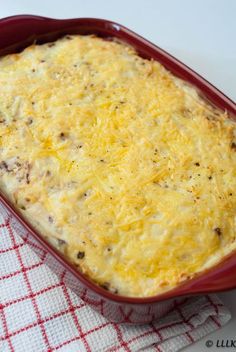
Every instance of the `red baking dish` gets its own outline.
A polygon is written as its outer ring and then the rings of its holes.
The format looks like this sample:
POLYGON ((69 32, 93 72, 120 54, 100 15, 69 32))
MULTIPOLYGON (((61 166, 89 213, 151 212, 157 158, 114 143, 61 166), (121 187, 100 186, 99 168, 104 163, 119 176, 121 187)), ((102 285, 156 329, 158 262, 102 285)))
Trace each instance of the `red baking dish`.
MULTIPOLYGON (((146 298, 136 298, 120 296, 114 294, 97 285, 75 269, 68 261, 49 244, 29 225, 3 195, 0 195, 0 200, 31 234, 38 244, 51 253, 52 257, 51 261, 53 270, 57 273, 62 268, 67 271, 70 277, 68 284, 83 300, 113 322, 140 323, 146 323, 159 318, 171 310, 176 303, 183 301, 187 296, 221 291, 236 288, 236 256, 235 252, 223 260, 220 264, 190 280, 170 291, 160 295, 146 298)), ((30 15, 21 15, 0 19, 0 56, 19 51, 34 42, 41 43, 52 41, 65 34, 95 34, 102 37, 109 38, 114 37, 128 43, 134 47, 141 56, 148 59, 152 58, 158 61, 174 74, 195 86, 203 96, 216 106, 227 111, 235 120, 236 112, 236 104, 208 82, 182 63, 158 47, 121 25, 116 23, 101 19, 85 18, 59 20, 30 15)))

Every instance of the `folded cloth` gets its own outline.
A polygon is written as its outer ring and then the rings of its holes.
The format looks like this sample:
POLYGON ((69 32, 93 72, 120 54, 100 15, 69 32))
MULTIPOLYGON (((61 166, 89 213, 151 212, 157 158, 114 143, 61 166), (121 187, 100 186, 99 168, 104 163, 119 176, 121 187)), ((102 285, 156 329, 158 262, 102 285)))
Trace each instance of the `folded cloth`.
POLYGON ((93 310, 72 291, 66 283, 65 276, 59 277, 47 266, 50 256, 44 249, 38 247, 23 227, 0 205, 0 352, 49 352, 53 351, 66 352, 124 352, 147 351, 172 352, 179 351, 184 347, 191 344, 227 323, 231 316, 227 309, 215 295, 198 296, 189 298, 180 304, 176 304, 175 308, 163 318, 151 324, 133 326, 112 323, 93 310))

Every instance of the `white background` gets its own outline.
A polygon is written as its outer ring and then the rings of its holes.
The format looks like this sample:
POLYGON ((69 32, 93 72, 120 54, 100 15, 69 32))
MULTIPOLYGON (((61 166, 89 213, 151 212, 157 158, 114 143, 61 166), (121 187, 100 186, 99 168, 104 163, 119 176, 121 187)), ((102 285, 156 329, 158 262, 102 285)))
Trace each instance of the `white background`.
MULTIPOLYGON (((181 0, 177 1, 163 0, 101 0, 97 1, 85 0, 31 0, 0 0, 0 17, 4 17, 17 14, 35 14, 57 18, 86 17, 97 17, 116 21, 135 31, 172 54, 202 75, 232 99, 236 101, 236 0, 181 0)), ((204 344, 209 338, 216 343, 216 339, 231 339, 236 340, 236 290, 218 295, 231 310, 233 317, 230 323, 219 331, 211 335, 192 346, 187 348, 186 352, 207 352, 226 351, 226 349, 216 348, 207 349, 204 344)), ((229 352, 236 350, 228 348, 229 352)))

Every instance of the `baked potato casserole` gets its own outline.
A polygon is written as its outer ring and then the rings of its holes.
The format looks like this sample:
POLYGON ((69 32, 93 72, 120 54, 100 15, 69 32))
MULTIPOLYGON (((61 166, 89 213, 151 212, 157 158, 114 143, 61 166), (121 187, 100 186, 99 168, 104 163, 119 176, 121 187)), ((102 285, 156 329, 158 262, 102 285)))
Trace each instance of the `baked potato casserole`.
POLYGON ((202 98, 194 88, 177 78, 156 61, 146 60, 137 55, 134 49, 123 43, 91 36, 72 35, 44 45, 32 45, 20 53, 8 55, 0 59, 0 189, 30 223, 80 270, 101 286, 110 291, 124 296, 143 297, 155 295, 171 289, 215 265, 236 248, 236 124, 229 118, 228 114, 213 107, 202 98))

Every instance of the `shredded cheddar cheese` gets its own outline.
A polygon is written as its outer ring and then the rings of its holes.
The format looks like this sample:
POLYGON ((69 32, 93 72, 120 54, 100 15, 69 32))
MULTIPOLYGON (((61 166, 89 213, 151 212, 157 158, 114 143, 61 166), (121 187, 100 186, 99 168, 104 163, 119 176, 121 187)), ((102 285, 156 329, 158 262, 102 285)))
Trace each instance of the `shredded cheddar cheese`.
POLYGON ((19 54, 11 54, 0 59, 0 188, 21 211, 24 216, 75 265, 93 280, 105 288, 122 295, 144 297, 154 295, 171 289, 217 263, 236 248, 236 126, 226 113, 211 106, 200 97, 195 89, 174 76, 157 62, 141 59, 131 47, 124 44, 95 37, 74 35, 65 37, 55 42, 42 45, 32 45, 19 54))

